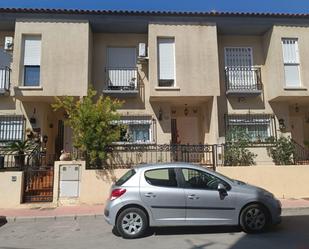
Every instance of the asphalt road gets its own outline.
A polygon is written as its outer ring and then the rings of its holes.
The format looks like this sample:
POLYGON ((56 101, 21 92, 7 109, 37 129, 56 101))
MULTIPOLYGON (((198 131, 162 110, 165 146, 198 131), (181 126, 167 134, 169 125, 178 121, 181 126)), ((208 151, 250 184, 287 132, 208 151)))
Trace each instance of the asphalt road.
POLYGON ((134 240, 126 240, 116 236, 111 231, 111 227, 105 223, 102 217, 82 217, 75 220, 71 218, 61 218, 56 220, 48 219, 42 219, 35 221, 18 221, 1 225, 0 223, 0 249, 67 249, 71 248, 78 249, 145 249, 159 248, 163 249, 238 249, 270 249, 274 248, 287 249, 309 249, 309 209, 301 210, 285 211, 282 224, 265 233, 257 235, 248 235, 242 232, 237 228, 212 227, 160 228, 153 229, 146 237, 134 240))

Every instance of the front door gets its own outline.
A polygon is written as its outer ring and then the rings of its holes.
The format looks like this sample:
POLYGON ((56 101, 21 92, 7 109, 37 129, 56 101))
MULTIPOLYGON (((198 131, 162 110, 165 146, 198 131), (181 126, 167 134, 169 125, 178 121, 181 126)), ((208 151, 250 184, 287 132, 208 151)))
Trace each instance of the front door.
POLYGON ((140 180, 140 191, 141 199, 151 212, 152 218, 156 225, 185 225, 185 204, 184 189, 178 187, 178 183, 176 177, 176 173, 174 168, 161 168, 159 169, 146 170, 144 174, 140 180))
POLYGON ((199 144, 199 135, 198 117, 192 116, 193 117, 180 116, 182 117, 177 117, 177 125, 179 136, 179 143, 182 144, 189 144, 194 145, 199 144))
POLYGON ((304 141, 304 125, 303 118, 301 117, 290 117, 290 123, 291 129, 292 139, 296 141, 298 144, 303 145, 304 141))
POLYGON ((235 201, 235 197, 231 191, 227 191, 227 195, 220 194, 217 188, 219 183, 224 184, 228 190, 230 186, 222 180, 211 174, 204 171, 187 168, 182 168, 181 171, 183 178, 184 187, 186 202, 186 220, 188 225, 231 225, 236 223, 237 219, 235 201))

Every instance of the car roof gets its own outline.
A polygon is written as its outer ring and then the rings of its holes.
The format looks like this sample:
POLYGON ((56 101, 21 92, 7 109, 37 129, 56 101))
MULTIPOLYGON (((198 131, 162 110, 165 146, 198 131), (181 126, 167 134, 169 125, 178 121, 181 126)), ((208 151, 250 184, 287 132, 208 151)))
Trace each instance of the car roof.
POLYGON ((142 170, 148 169, 163 168, 175 168, 173 167, 180 168, 182 167, 191 168, 207 170, 207 168, 202 166, 189 163, 183 162, 175 162, 173 163, 161 163, 145 164, 141 164, 134 167, 137 170, 141 169, 142 170))

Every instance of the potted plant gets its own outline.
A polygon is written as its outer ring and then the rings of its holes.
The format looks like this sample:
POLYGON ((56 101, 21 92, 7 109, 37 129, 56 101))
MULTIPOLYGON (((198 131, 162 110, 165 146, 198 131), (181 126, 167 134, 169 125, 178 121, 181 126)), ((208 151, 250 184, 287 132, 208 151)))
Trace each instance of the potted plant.
POLYGON ((9 143, 8 148, 11 153, 14 153, 14 158, 16 166, 17 167, 23 168, 25 165, 25 153, 29 151, 31 148, 31 141, 27 140, 23 141, 16 141, 9 143))

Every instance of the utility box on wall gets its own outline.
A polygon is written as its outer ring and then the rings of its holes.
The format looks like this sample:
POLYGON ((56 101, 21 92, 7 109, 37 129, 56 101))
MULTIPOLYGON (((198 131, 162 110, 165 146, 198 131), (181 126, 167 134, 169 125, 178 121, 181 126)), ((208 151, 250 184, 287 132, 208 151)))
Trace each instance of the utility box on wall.
POLYGON ((59 197, 79 197, 80 179, 80 165, 60 165, 60 188, 59 197))

